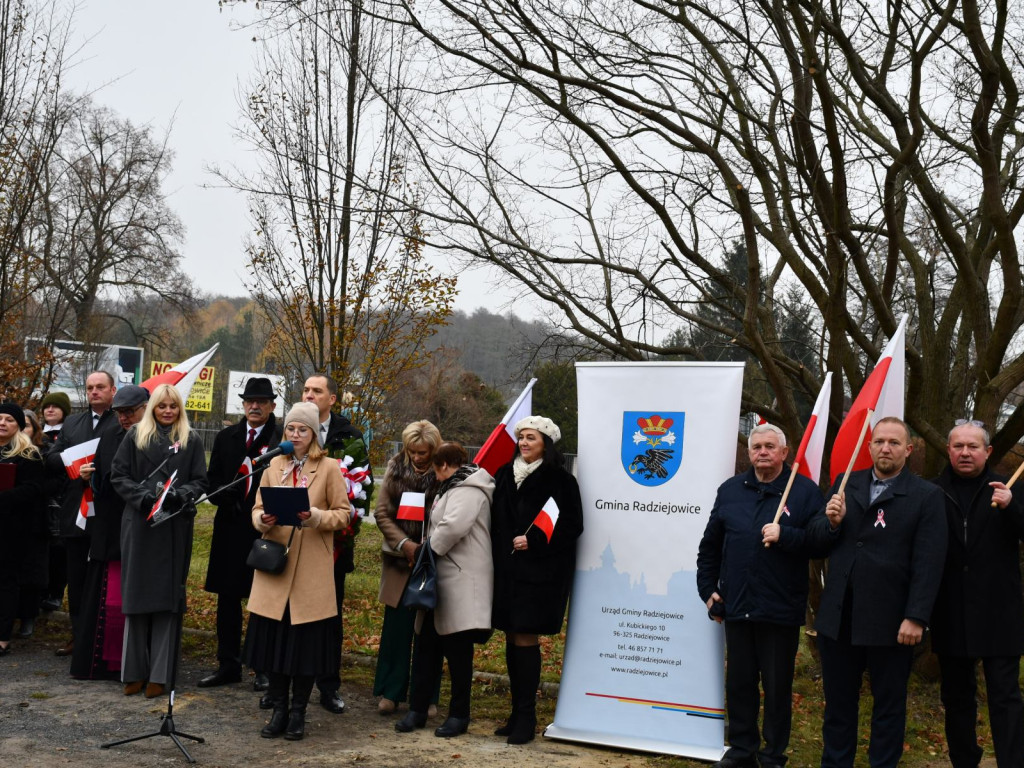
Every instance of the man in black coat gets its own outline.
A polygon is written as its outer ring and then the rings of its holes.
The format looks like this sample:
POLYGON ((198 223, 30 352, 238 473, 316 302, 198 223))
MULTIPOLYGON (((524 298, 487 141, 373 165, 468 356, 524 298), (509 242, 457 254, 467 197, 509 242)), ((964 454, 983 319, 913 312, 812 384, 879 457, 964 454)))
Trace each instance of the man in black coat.
POLYGON ((792 688, 795 658, 806 611, 809 557, 823 555, 823 541, 814 542, 807 534, 806 526, 825 504, 819 489, 809 478, 798 475, 794 480, 779 524, 773 521, 793 470, 784 464, 788 451, 785 434, 775 425, 763 424, 753 429, 747 441, 752 468, 721 485, 697 553, 697 588, 713 620, 724 623, 727 653, 726 694, 729 751, 711 768, 765 768, 785 765, 792 720, 792 688), (758 716, 764 687, 764 725, 759 733, 758 716))
MULTIPOLYGON (((246 494, 246 481, 241 481, 227 489, 211 495, 211 501, 216 507, 205 590, 218 595, 216 624, 218 669, 200 680, 199 687, 211 687, 241 681, 242 600, 248 597, 252 587, 253 571, 246 563, 253 541, 261 535, 252 525, 251 513, 259 483, 257 476, 246 494)), ((215 490, 236 479, 245 459, 253 459, 281 443, 282 430, 273 413, 276 397, 271 381, 264 376, 247 379, 242 398, 245 418, 237 424, 225 428, 216 435, 207 473, 210 488, 215 490)), ((255 687, 261 689, 260 675, 258 671, 255 687)))
POLYGON ((872 431, 869 446, 873 468, 852 473, 844 494, 838 494, 839 477, 825 509, 808 524, 809 534, 829 536, 831 547, 826 580, 816 623, 825 697, 822 768, 852 768, 856 754, 860 689, 864 670, 868 670, 874 699, 868 755, 869 765, 878 768, 897 765, 903 752, 907 688, 915 645, 921 642, 930 618, 941 578, 947 538, 941 489, 913 475, 905 463, 912 449, 908 427, 900 420, 890 417, 879 420, 872 431))
MULTIPOLYGON (((343 415, 331 411, 337 400, 338 386, 332 377, 319 372, 309 377, 304 384, 302 400, 317 405, 321 426, 318 435, 319 443, 332 458, 344 459, 346 455, 353 456, 357 465, 367 459, 367 451, 362 439, 362 433, 343 415)), ((334 540, 335 552, 334 576, 336 592, 338 631, 338 645, 332 657, 337 663, 332 672, 317 679, 321 706, 328 711, 337 714, 344 712, 345 703, 340 694, 340 668, 343 639, 343 607, 346 574, 354 570, 354 538, 358 531, 361 518, 366 512, 366 499, 350 499, 354 511, 352 522, 347 529, 335 532, 334 540)))
MULTIPOLYGON (((72 415, 65 420, 60 435, 47 456, 47 464, 52 473, 66 476, 61 454, 64 450, 95 438, 112 437, 120 428, 110 407, 116 390, 113 377, 107 371, 93 371, 86 379, 86 393, 89 409, 83 413, 72 415)), ((77 524, 83 492, 88 483, 82 479, 67 482, 61 506, 59 525, 60 535, 64 542, 67 560, 67 588, 69 612, 72 624, 72 637, 77 630, 83 587, 85 583, 90 544, 86 531, 77 524)), ((70 656, 73 649, 73 639, 56 651, 58 656, 70 656)))
POLYGON ((944 492, 949 544, 943 577, 932 620, 932 646, 939 658, 942 678, 941 695, 945 711, 945 728, 950 760, 954 768, 977 768, 984 752, 977 742, 976 665, 980 659, 985 677, 990 724, 997 765, 1001 768, 1024 766, 1024 703, 1019 685, 1020 658, 1024 649, 1024 598, 1021 590, 1020 543, 1024 538, 1024 501, 1005 487, 1006 478, 992 472, 987 463, 992 450, 988 432, 980 422, 958 423, 950 433, 947 446, 950 464, 935 481, 944 492))

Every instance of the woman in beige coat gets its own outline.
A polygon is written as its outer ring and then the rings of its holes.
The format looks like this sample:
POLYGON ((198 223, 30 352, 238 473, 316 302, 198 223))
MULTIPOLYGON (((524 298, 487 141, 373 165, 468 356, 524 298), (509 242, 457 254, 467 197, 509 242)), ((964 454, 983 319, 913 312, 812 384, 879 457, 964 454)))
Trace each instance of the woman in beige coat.
POLYGON ((303 738, 305 710, 316 677, 333 669, 332 651, 336 646, 337 623, 331 620, 337 615, 333 574, 333 531, 347 527, 350 513, 346 484, 336 461, 322 452, 316 437, 320 425, 318 408, 312 403, 296 403, 285 417, 284 437, 295 447, 293 455, 275 457, 264 471, 252 513, 253 524, 265 539, 287 545, 294 528, 277 525, 277 518, 265 512, 261 489, 273 486, 306 487, 311 509, 299 513, 301 527, 294 529, 285 569, 279 575, 256 570, 248 606, 250 616, 244 656, 249 667, 267 671, 270 683, 268 693, 274 708, 270 722, 260 731, 264 738, 283 736, 294 741, 303 738), (289 686, 293 697, 288 708, 289 686))
POLYGON ((446 657, 451 678, 451 696, 447 721, 434 731, 437 737, 453 737, 466 732, 469 722, 474 642, 485 642, 490 635, 493 582, 492 547, 490 533, 490 508, 495 482, 486 470, 469 463, 465 449, 459 443, 445 442, 434 452, 432 460, 439 485, 429 508, 425 544, 434 552, 437 569, 437 608, 432 611, 421 612, 418 618, 419 648, 413 663, 413 681, 409 712, 395 727, 401 733, 425 726, 429 701, 427 694, 436 686, 446 657))

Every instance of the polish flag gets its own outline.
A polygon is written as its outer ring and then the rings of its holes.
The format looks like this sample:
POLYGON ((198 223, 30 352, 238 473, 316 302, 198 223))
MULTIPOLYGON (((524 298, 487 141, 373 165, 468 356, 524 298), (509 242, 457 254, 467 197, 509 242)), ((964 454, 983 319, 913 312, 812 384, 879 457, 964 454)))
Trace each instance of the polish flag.
POLYGON ((207 351, 196 355, 184 361, 164 372, 141 382, 141 386, 151 393, 161 384, 169 384, 175 386, 184 401, 188 400, 192 388, 203 368, 219 347, 219 342, 207 351))
POLYGON ((820 479, 821 468, 828 422, 829 402, 831 394, 831 372, 828 372, 816 401, 793 463, 797 468, 797 472, 807 477, 817 484, 820 479))
POLYGON ((847 471, 868 412, 872 411, 870 424, 853 465, 853 471, 869 468, 872 464, 868 448, 871 438, 871 429, 881 419, 887 417, 904 418, 905 352, 905 335, 908 316, 904 315, 896 332, 884 349, 874 369, 868 377, 841 426, 832 449, 830 466, 831 478, 834 482, 839 475, 847 471))
POLYGON ((247 497, 251 491, 253 480, 253 467, 251 457, 245 456, 237 474, 245 476, 244 486, 245 484, 245 497, 247 497))
POLYGON ((538 379, 532 378, 508 411, 500 424, 496 427, 475 456, 473 462, 494 476, 499 468, 511 461, 515 453, 516 443, 514 427, 517 422, 531 415, 532 411, 532 388, 538 379))
POLYGON ((177 470, 174 471, 165 483, 147 518, 148 521, 153 518, 162 508, 167 495, 175 480, 177 475, 177 470))
POLYGON ((408 492, 403 492, 396 515, 397 519, 410 521, 423 522, 425 509, 425 493, 408 492))
POLYGON ((542 530, 545 534, 549 543, 559 516, 559 509, 554 499, 549 497, 536 517, 533 524, 542 530))
MULTIPOLYGON (((81 479, 81 466, 93 462, 100 438, 96 438, 70 447, 60 454, 67 473, 72 480, 81 479)), ((95 509, 91 485, 86 485, 83 490, 80 506, 80 513, 75 522, 76 526, 84 530, 86 526, 87 517, 95 516, 95 509)))

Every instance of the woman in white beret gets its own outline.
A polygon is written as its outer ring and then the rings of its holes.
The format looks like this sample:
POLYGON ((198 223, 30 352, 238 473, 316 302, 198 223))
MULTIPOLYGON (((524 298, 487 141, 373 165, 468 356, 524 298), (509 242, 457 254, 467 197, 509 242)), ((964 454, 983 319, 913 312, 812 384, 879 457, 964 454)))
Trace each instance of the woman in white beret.
POLYGON ((564 459, 554 444, 562 437, 556 423, 542 416, 530 416, 516 423, 517 451, 512 461, 497 471, 492 509, 491 533, 495 571, 493 627, 506 633, 506 658, 513 706, 507 724, 494 732, 507 737, 508 744, 521 744, 534 740, 536 727, 536 695, 540 679, 541 659, 538 635, 553 635, 561 631, 575 568, 576 541, 583 529, 580 492, 576 480, 564 467, 564 459), (538 521, 542 509, 546 514, 538 521))

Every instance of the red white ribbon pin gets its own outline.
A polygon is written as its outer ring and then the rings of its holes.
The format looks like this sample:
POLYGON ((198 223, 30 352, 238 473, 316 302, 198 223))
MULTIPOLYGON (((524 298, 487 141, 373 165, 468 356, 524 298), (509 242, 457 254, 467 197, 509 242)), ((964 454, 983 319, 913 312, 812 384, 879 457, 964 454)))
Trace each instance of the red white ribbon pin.
POLYGON ((877 517, 873 527, 877 527, 880 525, 884 528, 886 527, 886 523, 884 519, 884 510, 880 509, 877 513, 877 517))

